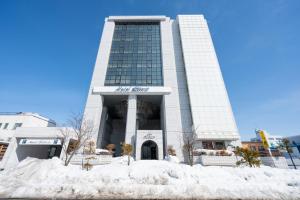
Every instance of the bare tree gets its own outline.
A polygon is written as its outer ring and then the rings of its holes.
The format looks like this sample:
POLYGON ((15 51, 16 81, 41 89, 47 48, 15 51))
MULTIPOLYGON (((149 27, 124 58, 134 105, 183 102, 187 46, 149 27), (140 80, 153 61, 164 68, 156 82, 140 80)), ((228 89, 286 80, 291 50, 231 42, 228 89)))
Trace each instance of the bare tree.
POLYGON ((61 134, 63 138, 63 151, 65 155, 64 159, 64 163, 66 167, 70 162, 73 157, 79 150, 83 148, 83 147, 91 137, 92 136, 93 128, 94 127, 92 122, 88 120, 84 119, 84 117, 80 114, 76 115, 74 115, 68 120, 67 127, 60 129, 61 134))
POLYGON ((183 147, 184 151, 188 154, 188 164, 191 166, 193 166, 194 162, 194 153, 196 142, 197 135, 196 132, 197 129, 194 129, 193 127, 192 132, 188 133, 185 133, 184 136, 183 140, 184 144, 183 147))

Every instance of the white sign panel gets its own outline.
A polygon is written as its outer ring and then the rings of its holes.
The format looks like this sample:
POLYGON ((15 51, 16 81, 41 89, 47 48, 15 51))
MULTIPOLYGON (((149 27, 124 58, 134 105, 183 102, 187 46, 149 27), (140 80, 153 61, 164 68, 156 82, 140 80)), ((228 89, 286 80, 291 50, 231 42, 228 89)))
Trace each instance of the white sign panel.
POLYGON ((139 86, 108 86, 106 87, 95 87, 93 88, 93 92, 94 94, 109 95, 126 95, 130 94, 143 95, 159 95, 170 94, 172 90, 168 87, 164 87, 156 86, 158 87, 139 86))
POLYGON ((19 145, 61 145, 62 143, 60 139, 21 139, 19 143, 19 145))

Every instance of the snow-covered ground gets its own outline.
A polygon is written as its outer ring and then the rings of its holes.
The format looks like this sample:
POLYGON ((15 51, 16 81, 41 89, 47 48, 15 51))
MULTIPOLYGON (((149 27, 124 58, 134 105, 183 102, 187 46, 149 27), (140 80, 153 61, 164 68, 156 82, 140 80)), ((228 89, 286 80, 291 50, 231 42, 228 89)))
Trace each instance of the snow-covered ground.
POLYGON ((92 170, 88 171, 81 170, 80 166, 71 165, 67 167, 63 166, 61 162, 57 157, 50 160, 41 160, 33 158, 27 158, 19 164, 17 168, 1 172, 0 175, 0 197, 4 198, 13 197, 44 198, 132 198, 138 199, 143 198, 191 199, 300 199, 300 170, 277 169, 268 167, 255 168, 205 167, 198 165, 191 167, 187 165, 176 163, 176 159, 169 159, 169 161, 139 161, 133 162, 128 167, 126 163, 127 159, 117 158, 111 164, 99 166, 94 166, 92 170))

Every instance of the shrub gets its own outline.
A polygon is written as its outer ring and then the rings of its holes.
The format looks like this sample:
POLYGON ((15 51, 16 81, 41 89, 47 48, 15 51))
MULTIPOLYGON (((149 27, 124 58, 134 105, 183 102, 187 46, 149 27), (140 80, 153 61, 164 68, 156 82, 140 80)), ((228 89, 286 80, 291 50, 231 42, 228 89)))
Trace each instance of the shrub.
POLYGON ((108 144, 106 147, 106 148, 112 155, 114 153, 115 145, 116 144, 108 144))
POLYGON ((236 162, 238 163, 235 163, 239 166, 240 165, 244 165, 252 167, 259 167, 261 161, 259 159, 259 152, 251 150, 252 149, 245 148, 241 148, 237 147, 236 150, 236 155, 238 155, 242 157, 242 159, 236 162))
POLYGON ((176 152, 172 145, 169 145, 167 148, 168 155, 175 156, 176 156, 176 152))
POLYGON ((123 150, 122 154, 125 155, 129 156, 128 157, 128 165, 130 165, 130 157, 133 151, 133 146, 131 144, 121 143, 122 147, 122 152, 123 150))

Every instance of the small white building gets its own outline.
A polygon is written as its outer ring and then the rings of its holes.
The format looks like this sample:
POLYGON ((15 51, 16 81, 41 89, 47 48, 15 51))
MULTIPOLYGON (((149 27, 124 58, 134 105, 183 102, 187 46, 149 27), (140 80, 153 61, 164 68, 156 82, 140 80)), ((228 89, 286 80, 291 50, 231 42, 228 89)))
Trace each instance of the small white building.
MULTIPOLYGON (((4 167, 5 163, 11 158, 14 160, 10 153, 16 150, 20 157, 19 161, 23 159, 22 154, 27 154, 29 148, 25 149, 20 148, 14 149, 12 145, 15 145, 16 140, 26 139, 28 137, 33 134, 37 134, 44 139, 46 133, 43 131, 36 132, 33 130, 36 130, 47 127, 55 127, 56 125, 55 121, 42 116, 36 113, 18 112, 16 113, 0 113, 0 169, 4 167)), ((45 129, 47 133, 49 129, 45 129)), ((39 150, 35 153, 40 153, 39 150)), ((30 154, 27 155, 30 156, 30 154)))

